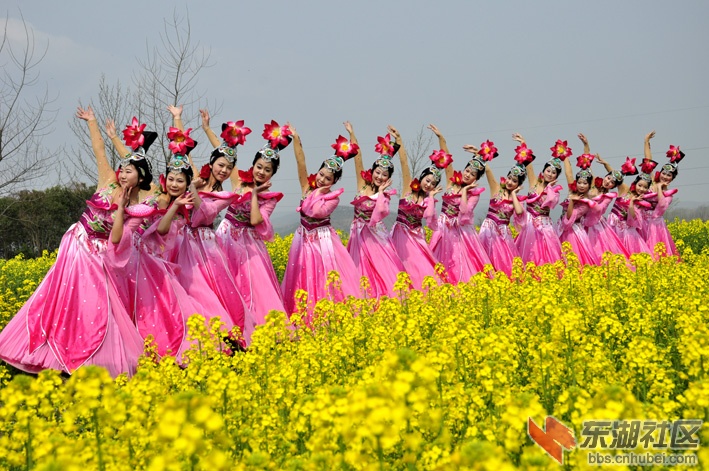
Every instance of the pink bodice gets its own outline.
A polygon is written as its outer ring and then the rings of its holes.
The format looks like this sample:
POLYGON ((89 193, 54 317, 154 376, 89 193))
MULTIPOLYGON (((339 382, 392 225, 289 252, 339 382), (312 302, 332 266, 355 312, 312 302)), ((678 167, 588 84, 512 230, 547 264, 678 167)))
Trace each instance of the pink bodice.
POLYGON ((512 201, 507 199, 498 199, 497 197, 490 200, 488 211, 485 219, 490 219, 498 225, 509 225, 512 215, 514 212, 514 207, 512 201))
POLYGON ((87 205, 79 220, 79 224, 83 227, 89 239, 95 239, 108 240, 113 224, 112 213, 117 207, 111 203, 111 196, 114 190, 119 185, 113 184, 105 188, 98 191, 92 195, 90 199, 86 201, 87 205))
POLYGON ((417 229, 422 227, 422 221, 426 208, 425 203, 415 203, 408 197, 399 200, 396 222, 402 224, 411 229, 417 229))

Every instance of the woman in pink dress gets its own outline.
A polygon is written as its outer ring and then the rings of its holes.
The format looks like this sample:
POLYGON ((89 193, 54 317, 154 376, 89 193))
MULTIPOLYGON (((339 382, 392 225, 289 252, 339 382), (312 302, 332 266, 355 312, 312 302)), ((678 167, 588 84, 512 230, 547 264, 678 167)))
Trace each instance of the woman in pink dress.
POLYGON ((317 174, 308 175, 305 156, 299 135, 292 126, 287 125, 292 133, 294 149, 302 192, 301 204, 297 209, 301 216, 301 223, 294 235, 282 284, 284 306, 288 315, 298 311, 300 302, 296 297, 298 290, 307 291, 306 314, 305 320, 308 325, 312 325, 315 304, 322 299, 329 299, 336 302, 342 302, 348 296, 359 296, 360 286, 357 270, 349 254, 330 224, 330 216, 339 203, 339 197, 345 189, 331 190, 331 187, 342 177, 342 168, 345 161, 354 155, 349 152, 342 153, 338 148, 335 155, 322 162, 317 174), (328 284, 329 274, 332 270, 339 274, 339 281, 337 285, 328 284))
POLYGON ((98 168, 97 192, 87 201, 87 207, 78 222, 70 227, 62 239, 56 261, 33 294, 0 334, 0 358, 18 369, 32 373, 51 368, 71 374, 81 365, 96 365, 106 368, 113 377, 123 374, 131 375, 136 371, 138 359, 143 350, 143 341, 131 320, 106 263, 106 254, 112 223, 112 213, 115 208, 114 199, 126 188, 131 188, 129 199, 138 201, 148 193, 152 177, 146 160, 132 153, 121 161, 119 178, 110 166, 102 137, 91 107, 77 110, 77 118, 87 121, 98 168))
MULTIPOLYGON (((201 312, 207 319, 218 316, 228 329, 235 325, 243 332, 247 308, 230 270, 224 253, 217 242, 213 224, 220 211, 225 210, 238 196, 223 190, 222 183, 230 177, 236 162, 236 146, 222 145, 213 150, 208 164, 202 168, 210 174, 193 182, 195 188, 205 190, 193 195, 194 207, 186 224, 178 228, 172 250, 167 259, 181 267, 176 276, 188 294, 204 308, 206 312, 201 312)), ((181 152, 185 152, 184 146, 188 144, 186 152, 189 158, 189 142, 192 141, 192 147, 197 144, 188 137, 189 131, 184 132, 181 117, 182 107, 168 107, 173 115, 175 127, 171 128, 168 135, 181 152)), ((157 231, 162 234, 169 232, 169 224, 166 229, 161 227, 157 231)))
POLYGON ((397 217, 396 221, 392 228, 391 237, 393 244, 405 270, 408 274, 415 289, 421 289, 423 281, 426 276, 438 277, 435 270, 437 261, 426 241, 425 232, 422 226, 422 220, 426 220, 426 225, 435 230, 436 212, 434 195, 443 190, 438 186, 442 178, 442 172, 452 161, 451 155, 442 150, 436 151, 430 156, 432 163, 429 167, 423 170, 417 179, 412 180, 406 152, 400 135, 396 129, 390 126, 389 129, 399 147, 400 164, 402 168, 403 184, 402 196, 399 201, 397 217))
MULTIPOLYGON (((272 178, 278 170, 280 163, 280 152, 291 143, 290 129, 273 121, 266 125, 262 136, 269 141, 254 155, 251 168, 246 171, 232 171, 231 178, 232 190, 240 196, 230 204, 225 217, 217 230, 217 240, 225 254, 229 268, 247 307, 243 335, 247 346, 251 344, 251 337, 256 327, 265 323, 265 317, 272 310, 285 312, 280 286, 265 243, 273 239, 274 231, 270 221, 270 216, 283 196, 280 192, 270 191, 272 178)), ((221 136, 225 144, 235 144, 238 138, 249 133, 250 129, 242 127, 243 121, 223 123, 221 136)), ((203 127, 213 145, 219 145, 219 140, 209 127, 209 115, 202 109, 203 127)))
MULTIPOLYGON (((351 203, 354 207, 354 217, 351 227, 347 248, 360 277, 367 277, 369 282, 367 296, 377 298, 384 296, 394 297, 396 294, 393 289, 399 272, 405 271, 382 220, 388 215, 391 196, 397 194, 395 189, 388 190, 394 170, 392 158, 397 150, 390 142, 390 135, 379 137, 375 150, 380 155, 368 171, 364 171, 361 153, 352 126, 349 122, 345 122, 345 127, 349 134, 351 145, 356 151, 354 158, 358 191, 356 197, 351 203)), ((339 137, 338 141, 343 142, 345 138, 339 137)))
POLYGON ((552 149, 552 159, 546 162, 541 173, 536 176, 533 166, 534 154, 526 145, 524 138, 516 132, 512 138, 520 144, 516 149, 516 160, 526 167, 530 188, 526 201, 525 223, 521 226, 515 242, 524 263, 532 262, 537 266, 555 262, 562 259, 561 243, 556 230, 550 216, 550 212, 559 203, 559 196, 562 186, 556 184, 558 178, 562 171, 563 161, 568 157, 566 153, 558 154, 556 144, 552 149))
MULTIPOLYGON (((476 155, 467 164, 463 172, 454 171, 452 166, 446 167, 447 188, 442 197, 443 203, 441 212, 429 244, 436 259, 443 263, 446 269, 447 281, 454 284, 469 281, 473 275, 484 270, 485 265, 492 265, 486 252, 479 240, 473 221, 473 212, 484 189, 477 186, 479 179, 485 171, 485 162, 476 155)), ((449 154, 446 140, 434 124, 428 125, 438 138, 440 148, 449 154)))
MULTIPOLYGON (((524 222, 524 210, 520 202, 525 199, 517 196, 526 177, 526 171, 523 165, 515 164, 504 178, 498 183, 490 166, 486 164, 485 171, 491 193, 491 199, 486 217, 481 226, 479 234, 479 240, 486 251, 495 270, 504 272, 507 276, 511 276, 514 258, 520 256, 509 226, 512 221, 519 228, 524 222)), ((498 155, 497 149, 490 140, 483 142, 479 150, 476 146, 470 145, 463 146, 465 150, 480 155, 483 161, 490 161, 498 155)))
POLYGON ((647 208, 651 205, 642 199, 648 193, 652 180, 651 172, 654 167, 645 163, 641 167, 641 172, 630 187, 628 191, 622 194, 616 199, 611 211, 609 218, 619 237, 630 254, 641 253, 646 253, 652 256, 652 251, 646 243, 639 231, 643 224, 641 212, 638 208, 643 207, 647 208))
MULTIPOLYGON (((608 223, 605 215, 606 211, 611 205, 618 194, 615 189, 623 193, 627 192, 628 186, 623 183, 624 175, 636 175, 635 159, 626 158, 626 162, 622 165, 620 170, 614 170, 611 165, 601 158, 598 152, 595 156, 595 160, 602 164, 608 173, 603 178, 599 177, 594 178, 594 185, 588 193, 595 204, 583 220, 588 234, 589 240, 599 262, 602 262, 603 254, 608 252, 629 258, 630 253, 614 230, 608 223)), ((584 145, 584 154, 590 154, 590 147, 586 138, 583 134, 578 134, 584 145)))
POLYGON ((589 194, 594 177, 589 169, 594 158, 592 154, 583 154, 577 158, 577 166, 581 168, 574 178, 568 158, 564 163, 566 176, 569 183, 569 197, 561 204, 564 211, 559 223, 560 242, 569 242, 573 251, 577 256, 581 265, 599 265, 600 257, 593 248, 585 228, 584 219, 596 203, 590 199, 589 194))
MULTIPOLYGON (((655 174, 649 191, 643 199, 651 205, 647 208, 641 208, 643 220, 643 226, 641 232, 649 247, 654 252, 656 245, 660 242, 664 244, 664 254, 671 256, 679 256, 673 239, 667 227, 664 217, 665 212, 671 203, 678 189, 668 189, 670 185, 678 175, 678 165, 685 155, 678 146, 671 145, 666 154, 670 161, 662 167, 660 172, 655 174)), ((650 146, 650 141, 656 133, 653 131, 645 137, 645 159, 651 161, 652 157, 650 146)))
POLYGON ((174 246, 176 230, 170 233, 170 228, 180 226, 172 221, 178 218, 186 222, 189 218, 188 207, 199 204, 199 200, 195 200, 195 191, 187 192, 194 173, 185 154, 195 145, 187 133, 176 133, 174 129, 169 134, 172 140, 170 146, 175 154, 171 159, 161 180, 162 192, 157 200, 158 209, 152 204, 134 204, 128 205, 124 195, 118 198, 118 208, 114 214, 114 223, 111 234, 111 247, 109 253, 114 271, 119 278, 135 281, 130 291, 130 311, 142 337, 152 336, 160 356, 173 355, 182 363, 182 354, 190 345, 187 339, 187 320, 191 314, 208 312, 205 308, 189 295, 178 281, 177 275, 179 268, 165 259, 164 254, 174 246), (151 226, 144 231, 146 223, 152 222, 151 226), (176 145, 177 139, 184 145, 176 145))

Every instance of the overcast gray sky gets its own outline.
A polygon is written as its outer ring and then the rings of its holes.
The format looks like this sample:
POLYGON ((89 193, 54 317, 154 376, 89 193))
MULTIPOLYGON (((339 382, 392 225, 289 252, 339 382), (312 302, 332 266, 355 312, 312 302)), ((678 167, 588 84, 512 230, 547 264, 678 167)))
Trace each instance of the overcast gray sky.
MULTIPOLYGON (((39 78, 58 96, 56 130, 47 142, 71 146, 75 138, 67 126, 79 101, 86 103, 97 97, 100 74, 129 85, 147 45, 157 45, 166 18, 188 15, 194 39, 210 52, 215 66, 202 72, 198 87, 207 91, 208 98, 223 102, 222 112, 212 118, 213 129, 226 120, 244 119, 254 132, 248 137, 239 167, 250 167, 251 156, 263 144, 260 134, 265 121, 292 122, 302 136, 311 173, 315 172, 347 120, 351 120, 363 148, 366 167, 372 163, 376 136, 385 134, 387 124, 395 125, 407 141, 425 124, 435 123, 446 136, 458 170, 468 161, 460 146, 492 139, 502 154, 492 165, 498 175, 504 174, 514 161, 512 132, 521 132, 543 165, 556 138, 567 139, 577 156, 582 148, 575 135, 585 132, 593 149, 617 167, 628 156, 642 156, 643 135, 654 129, 653 149, 658 161, 665 162, 664 152, 670 144, 680 145, 687 155, 676 181, 681 202, 704 201, 707 164, 709 48, 709 2, 705 1, 417 1, 227 1, 197 2, 174 1, 72 2, 1 0, 2 14, 10 18, 9 32, 13 32, 21 13, 39 41, 48 41, 49 47, 39 78)), ((287 194, 276 214, 293 214, 299 195, 292 150, 285 150, 281 170, 274 178, 274 188, 287 194)), ((347 205, 355 192, 354 166, 350 163, 340 184, 347 189, 340 205, 347 205)), ((202 164, 210 150, 200 130, 193 137, 206 144, 199 146, 195 155, 202 164)), ((199 128, 197 109, 185 117, 188 126, 199 128)), ((476 214, 484 213, 488 199, 482 199, 476 214)))

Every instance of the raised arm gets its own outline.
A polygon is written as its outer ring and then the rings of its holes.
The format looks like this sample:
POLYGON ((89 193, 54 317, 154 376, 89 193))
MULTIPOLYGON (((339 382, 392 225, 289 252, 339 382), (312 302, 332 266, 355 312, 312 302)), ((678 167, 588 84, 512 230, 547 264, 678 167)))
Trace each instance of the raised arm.
MULTIPOLYGON (((526 166, 527 179, 529 183, 530 191, 537 185, 538 179, 536 174, 534 170, 532 162, 529 162, 526 166)), ((526 142, 522 135, 518 133, 513 133, 512 137, 514 141, 516 141, 522 144, 526 144, 526 142)))
POLYGON ((120 158, 124 158, 130 154, 131 152, 125 145, 118 136, 115 124, 113 120, 109 118, 106 122, 106 132, 108 136, 111 140, 111 142, 114 147, 120 158))
POLYGON ((594 155, 596 156, 595 160, 603 165, 606 171, 609 172, 613 172, 614 169, 612 167, 608 162, 601 158, 601 156, 597 153, 594 155))
POLYGON ((652 155, 650 141, 655 135, 655 131, 653 130, 645 136, 644 145, 644 159, 647 160, 652 160, 652 155))
MULTIPOLYGON (((433 124, 429 124, 428 128, 438 137, 439 144, 439 148, 445 152, 450 154, 446 141, 444 137, 440 132, 438 128, 433 124)), ((448 165, 446 168, 446 188, 448 188, 452 185, 451 180, 454 173, 454 169, 452 165, 448 165)))
MULTIPOLYGON (((361 146, 354 158, 357 186, 357 191, 360 191, 366 184, 366 183, 362 176, 362 172, 364 171, 364 167, 362 159, 361 146)), ((343 123, 349 135, 350 142, 354 144, 358 144, 358 142, 351 124, 348 120, 343 123)))
POLYGON ((78 106, 76 114, 77 118, 87 121, 93 152, 96 158, 98 174, 97 186, 97 190, 104 188, 112 183, 116 182, 116 175, 108 160, 105 148, 105 144, 92 109, 89 105, 85 110, 78 106))
POLYGON ((217 135, 211 130, 210 125, 210 116, 207 109, 199 109, 202 120, 202 128, 207 136, 210 143, 214 148, 221 146, 221 141, 217 135))
POLYGON ((308 190, 309 186, 308 177, 309 175, 307 170, 306 159, 303 149, 301 140, 299 135, 295 128, 290 123, 286 123, 292 132, 294 152, 297 164, 298 176, 302 191, 304 193, 308 190))
POLYGON ((590 146, 588 140, 584 134, 579 132, 578 137, 582 142, 584 145, 584 149, 583 153, 588 155, 591 151, 590 150, 590 146))
POLYGON ((402 170, 402 177, 403 183, 402 192, 402 196, 406 195, 410 191, 410 187, 412 179, 408 162, 408 158, 405 149, 402 138, 398 131, 393 126, 389 125, 388 130, 394 137, 396 142, 400 147, 399 151, 400 163, 402 170))
POLYGON ((567 181, 569 185, 573 182, 575 181, 575 180, 571 163, 569 158, 566 158, 563 162, 564 167, 564 171, 567 181))

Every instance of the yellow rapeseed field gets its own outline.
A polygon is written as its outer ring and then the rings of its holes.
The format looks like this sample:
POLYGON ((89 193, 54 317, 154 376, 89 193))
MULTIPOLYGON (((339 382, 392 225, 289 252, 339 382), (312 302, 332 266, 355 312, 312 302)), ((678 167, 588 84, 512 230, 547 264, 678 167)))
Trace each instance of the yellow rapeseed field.
MULTIPOLYGON (((703 419, 699 463, 709 463, 709 375, 709 224, 699 221, 671 223, 671 227, 683 259, 664 258, 655 263, 646 255, 635 256, 631 269, 620 259, 606 255, 604 266, 580 268, 572 254, 567 265, 515 266, 512 277, 478 275, 467 284, 438 286, 431 278, 423 291, 410 291, 405 274, 400 275, 397 299, 351 299, 342 305, 323 300, 317 306, 318 321, 314 330, 303 327, 297 314, 289 326, 283 313, 271 312, 266 325, 256 330, 250 352, 225 355, 218 323, 208 329, 198 314, 189 321, 194 345, 185 369, 169 358, 159 360, 150 346, 135 377, 113 379, 101 368, 81 368, 68 378, 48 370, 33 378, 0 365, 0 468, 55 470, 183 470, 482 469, 560 469, 559 465, 527 437, 527 418, 541 425, 549 414, 572 427, 578 438, 584 419, 703 419)), ((0 260, 0 326, 5 325, 32 292, 55 257, 47 254, 37 260, 0 260)), ((291 237, 279 238, 269 246, 279 277, 284 269, 291 237)), ((589 469, 585 450, 575 449, 565 455, 566 469, 589 469)))

